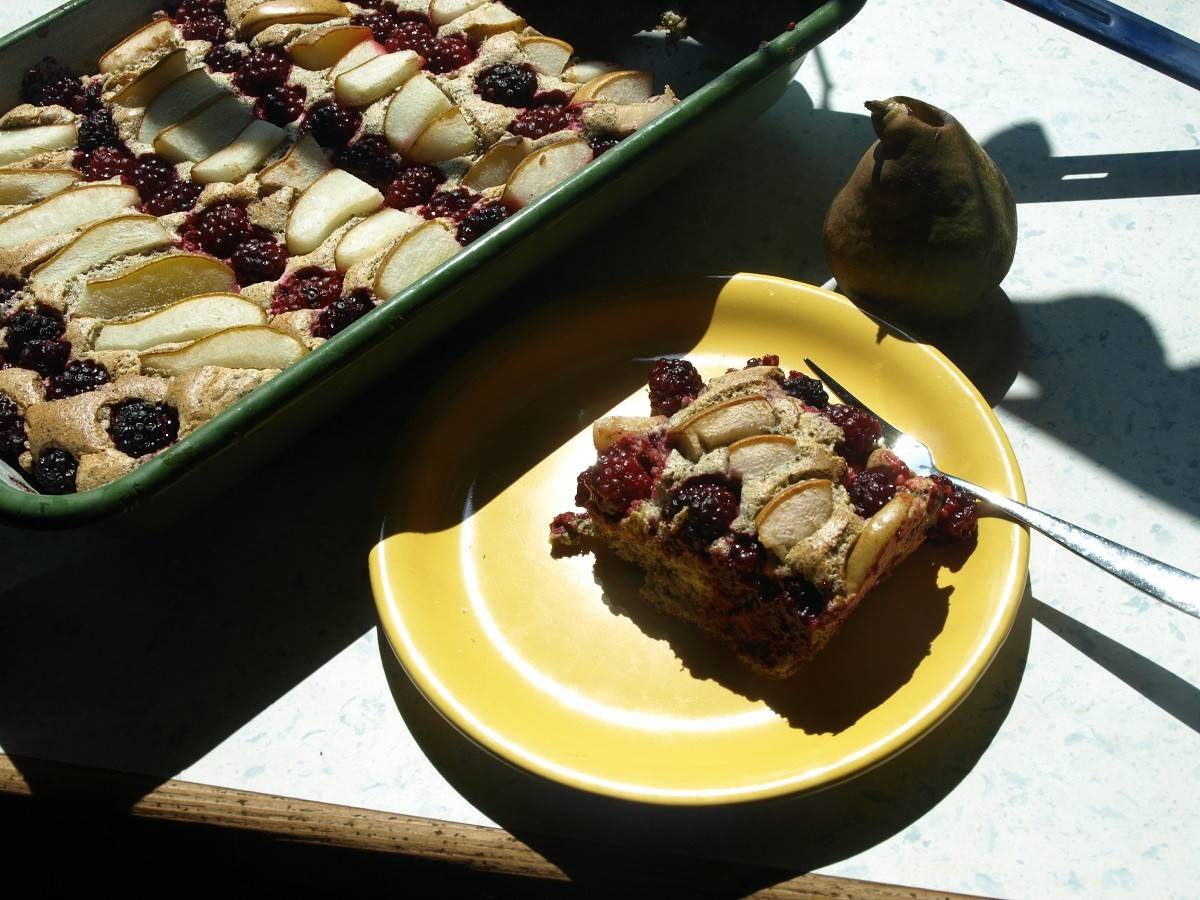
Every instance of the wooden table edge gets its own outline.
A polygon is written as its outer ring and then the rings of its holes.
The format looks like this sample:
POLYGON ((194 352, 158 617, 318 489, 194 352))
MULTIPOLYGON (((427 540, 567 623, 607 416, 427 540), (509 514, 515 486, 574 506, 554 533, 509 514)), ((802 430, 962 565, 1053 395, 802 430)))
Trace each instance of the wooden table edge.
MULTIPOLYGON (((0 796, 21 797, 48 802, 86 803, 91 810, 120 813, 144 819, 193 824, 254 833, 284 841, 387 854, 458 866, 473 872, 556 882, 572 882, 572 876, 542 853, 509 832, 499 828, 458 823, 149 776, 38 759, 0 754, 0 796)), ((755 873, 763 887, 749 895, 761 898, 866 898, 870 900, 928 900, 968 896, 817 874, 794 875, 765 867, 730 864, 732 869, 755 873)), ((723 864, 655 853, 627 865, 622 851, 622 879, 656 882, 710 884, 714 867, 723 864)), ((538 843, 577 856, 596 846, 554 838, 538 843)))

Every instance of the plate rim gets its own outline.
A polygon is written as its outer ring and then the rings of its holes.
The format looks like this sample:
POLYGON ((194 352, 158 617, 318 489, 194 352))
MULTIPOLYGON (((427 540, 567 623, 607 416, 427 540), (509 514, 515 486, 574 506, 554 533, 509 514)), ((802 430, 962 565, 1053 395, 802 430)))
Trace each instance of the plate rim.
MULTIPOLYGON (((646 786, 618 783, 606 778, 593 778, 567 767, 550 767, 535 754, 512 748, 487 734, 488 728, 442 685, 408 641, 401 611, 390 589, 383 548, 389 537, 386 516, 368 559, 371 587, 381 630, 395 659, 418 692, 452 728, 481 750, 524 773, 590 793, 621 800, 671 807, 741 805, 822 791, 863 774, 895 757, 927 736, 950 715, 977 685, 1011 633, 1028 578, 1030 543, 1028 530, 1017 526, 1017 545, 1005 580, 1008 596, 1000 603, 972 657, 958 668, 958 675, 920 709, 909 716, 905 724, 859 751, 823 768, 822 775, 710 791, 678 789, 655 790, 646 786)), ((833 291, 801 281, 776 276, 743 272, 731 275, 663 275, 625 285, 622 296, 654 284, 680 286, 701 281, 720 281, 723 289, 736 282, 755 282, 853 309, 903 340, 919 345, 963 384, 984 414, 1015 488, 1014 499, 1026 501, 1023 475, 1008 436, 990 404, 970 379, 939 349, 833 291)), ((432 390, 418 407, 417 413, 454 386, 454 382, 432 390)), ((591 296, 613 296, 612 289, 586 292, 591 296)), ((487 338, 484 345, 495 346, 496 336, 487 338)), ((482 344, 468 351, 477 353, 482 344)))

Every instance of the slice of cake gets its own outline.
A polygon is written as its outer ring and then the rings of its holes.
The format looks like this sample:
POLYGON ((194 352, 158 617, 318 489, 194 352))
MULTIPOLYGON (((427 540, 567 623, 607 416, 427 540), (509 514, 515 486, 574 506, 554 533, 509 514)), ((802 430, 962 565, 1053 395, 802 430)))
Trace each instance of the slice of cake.
POLYGON ((784 678, 825 645, 866 594, 930 535, 972 539, 976 528, 974 503, 945 480, 914 476, 897 457, 879 445, 880 423, 857 407, 831 404, 820 382, 794 371, 786 375, 769 355, 703 384, 697 370, 685 360, 660 359, 650 372, 651 416, 601 418, 592 429, 598 460, 579 475, 576 503, 587 512, 561 514, 551 525, 551 544, 564 548, 592 536, 645 571, 643 594, 657 607, 728 642, 745 662, 766 676, 784 678))

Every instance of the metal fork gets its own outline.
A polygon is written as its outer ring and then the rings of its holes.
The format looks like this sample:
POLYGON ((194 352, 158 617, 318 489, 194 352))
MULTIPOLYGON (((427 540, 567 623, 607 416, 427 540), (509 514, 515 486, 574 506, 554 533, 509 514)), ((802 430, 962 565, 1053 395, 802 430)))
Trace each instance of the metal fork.
POLYGON ((915 473, 923 476, 942 475, 955 485, 968 491, 1009 518, 1039 531, 1073 552, 1149 595, 1191 616, 1200 618, 1200 578, 1122 545, 966 480, 941 471, 935 464, 930 450, 920 441, 894 427, 867 406, 809 358, 804 361, 840 399, 869 413, 881 422, 885 445, 915 473))

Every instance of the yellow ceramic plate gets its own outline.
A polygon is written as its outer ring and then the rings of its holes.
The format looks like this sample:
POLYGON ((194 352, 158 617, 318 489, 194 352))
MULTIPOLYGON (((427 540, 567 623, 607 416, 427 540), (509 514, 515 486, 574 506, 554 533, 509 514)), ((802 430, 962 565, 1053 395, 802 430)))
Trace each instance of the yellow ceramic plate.
POLYGON ((991 410, 964 376, 937 351, 885 327, 839 296, 808 285, 753 274, 728 279, 680 279, 611 298, 562 304, 525 319, 453 367, 454 374, 407 427, 382 540, 370 555, 373 588, 387 637, 413 681, 449 721, 479 744, 524 769, 579 788, 624 798, 671 804, 709 804, 757 799, 821 787, 875 765, 925 734, 968 693, 1008 634, 1026 579, 1028 544, 1026 532, 1004 521, 985 519, 975 551, 925 546, 867 600, 817 659, 787 681, 773 682, 748 673, 717 643, 663 617, 638 598, 638 571, 606 556, 551 558, 547 527, 554 514, 573 508, 576 475, 594 459, 589 424, 606 413, 647 414, 645 379, 649 361, 663 354, 686 354, 708 377, 763 353, 778 353, 787 368, 808 354, 898 426, 923 438, 946 469, 1020 499, 1024 490, 1011 448, 991 410))

